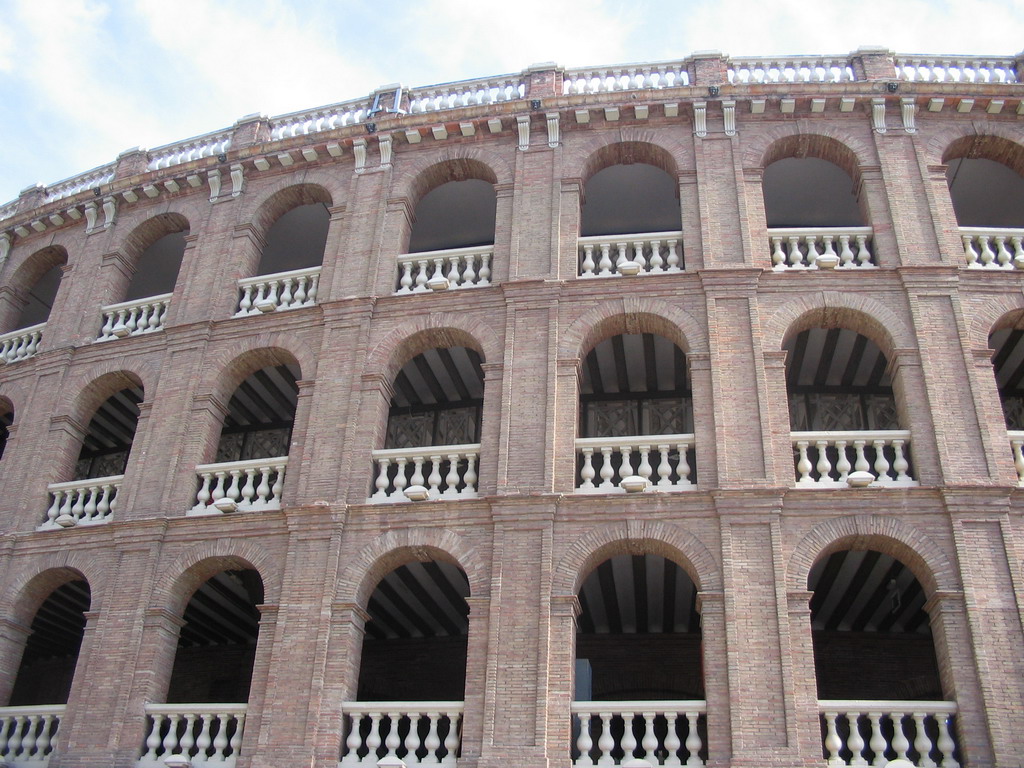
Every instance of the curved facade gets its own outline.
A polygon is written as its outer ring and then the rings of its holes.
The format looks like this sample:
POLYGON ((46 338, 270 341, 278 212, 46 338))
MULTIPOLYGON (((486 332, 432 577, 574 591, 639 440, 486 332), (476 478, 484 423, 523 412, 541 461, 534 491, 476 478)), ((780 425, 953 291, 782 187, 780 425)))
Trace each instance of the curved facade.
POLYGON ((0 755, 8 765, 80 768, 224 764, 247 768, 442 764, 461 767, 606 765, 829 766, 909 760, 919 766, 1018 766, 1024 693, 1024 110, 1023 59, 911 57, 866 48, 845 56, 742 60, 704 53, 678 62, 573 70, 538 65, 517 75, 417 89, 399 88, 277 119, 250 115, 231 128, 151 151, 140 150, 0 207, 0 522, 0 755))

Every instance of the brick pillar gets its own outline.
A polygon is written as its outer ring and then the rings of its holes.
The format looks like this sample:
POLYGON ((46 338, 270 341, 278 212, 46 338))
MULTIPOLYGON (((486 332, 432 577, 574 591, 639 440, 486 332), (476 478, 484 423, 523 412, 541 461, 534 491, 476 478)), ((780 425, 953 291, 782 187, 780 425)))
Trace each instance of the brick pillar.
POLYGON ((114 178, 120 180, 142 175, 147 172, 149 162, 150 158, 147 152, 138 147, 134 147, 120 153, 117 158, 114 178))
POLYGON ((704 86, 728 84, 728 62, 720 51, 703 51, 694 53, 691 57, 692 67, 692 74, 691 85, 704 86))
MULTIPOLYGON (((115 514, 118 521, 159 514, 158 498, 150 495, 146 486, 139 482, 145 470, 151 439, 151 416, 154 404, 153 397, 155 393, 151 391, 145 401, 139 404, 139 416, 124 474, 124 480, 118 493, 118 508, 115 514)), ((155 381, 150 389, 155 390, 155 381)))
POLYGON ((478 494, 482 496, 491 495, 496 492, 499 458, 503 452, 501 444, 502 394, 504 386, 504 365, 499 362, 484 362, 481 366, 484 373, 484 389, 480 438, 480 455, 477 468, 478 479, 477 484, 478 494))
POLYGON ((562 95, 562 84, 564 71, 551 61, 532 65, 523 73, 526 81, 526 99, 542 99, 557 97, 562 95))
POLYGON ((992 351, 988 347, 971 349, 968 364, 973 401, 981 428, 980 438, 984 446, 984 455, 989 466, 989 474, 998 484, 1011 487, 1017 484, 1018 478, 1012 449, 1009 444, 1008 432, 992 364, 992 351))
POLYGON ((288 506, 296 506, 312 502, 316 499, 305 494, 305 480, 309 475, 309 466, 312 456, 305 449, 310 436, 309 432, 316 383, 314 379, 302 379, 297 382, 298 391, 295 414, 293 418, 292 439, 288 449, 288 464, 282 496, 288 506))
POLYGON ((572 726, 571 705, 575 698, 575 674, 577 623, 581 608, 578 597, 574 595, 553 595, 550 602, 550 622, 548 626, 548 642, 549 646, 548 669, 546 743, 549 766, 569 766, 572 726))
POLYGON ((704 268, 702 208, 695 169, 680 171, 678 179, 681 213, 682 240, 680 254, 685 271, 694 272, 704 268))
POLYGON ((30 627, 10 619, 0 619, 0 666, 0 701, 6 704, 9 700, 16 680, 25 646, 31 631, 30 627))
POLYGON ((788 353, 783 350, 762 350, 765 381, 765 391, 763 407, 768 416, 769 427, 768 431, 770 448, 766 451, 766 462, 773 467, 771 474, 780 485, 790 485, 795 475, 791 435, 792 427, 790 419, 788 390, 786 375, 786 361, 788 353))
POLYGON ((483 745, 485 709, 494 706, 494 701, 488 702, 486 696, 489 678, 488 655, 489 646, 490 602, 489 597, 468 597, 466 601, 469 607, 467 644, 466 679, 463 720, 462 724, 460 766, 465 761, 471 765, 479 758, 483 745))
POLYGON ((706 490, 718 487, 718 447, 716 439, 712 373, 709 353, 691 354, 685 355, 689 370, 692 390, 693 418, 697 463, 696 470, 697 483, 701 489, 706 490))
MULTIPOLYGON (((986 768, 997 765, 985 710, 986 703, 978 679, 965 600, 963 592, 935 591, 923 607, 929 615, 936 655, 939 665, 944 698, 957 702, 957 740, 962 753, 962 763, 977 768, 986 768)), ((1018 748, 1009 762, 999 764, 1016 765, 1020 752, 1018 748)))
POLYGON ((697 594, 697 609, 700 617, 702 657, 705 697, 707 704, 707 737, 708 765, 713 766, 728 765, 732 754, 730 698, 730 678, 728 664, 724 595, 722 591, 699 590, 697 594))
POLYGON ((764 169, 760 167, 742 169, 742 185, 740 192, 742 199, 742 206, 746 213, 747 250, 751 255, 752 264, 767 269, 773 265, 770 256, 771 250, 768 236, 763 189, 763 179, 764 169))
POLYGON ((372 282, 368 287, 371 294, 381 296, 388 296, 395 292, 399 273, 396 256, 408 252, 409 240, 415 217, 412 201, 406 197, 394 197, 387 200, 381 227, 381 242, 374 252, 376 256, 375 271, 370 273, 372 282))
MULTIPOLYGON (((182 310, 184 302, 184 296, 187 290, 187 284, 186 275, 194 270, 193 263, 196 259, 197 245, 200 237, 198 233, 191 233, 184 236, 185 242, 178 274, 176 279, 172 297, 168 309, 164 327, 168 328, 179 323, 179 317, 184 318, 185 314, 182 310)), ((127 282, 124 288, 127 289, 127 282)))
POLYGON ((937 257, 942 263, 959 267, 967 262, 946 175, 947 165, 941 164, 927 164, 923 151, 919 151, 919 164, 923 167, 921 171, 923 198, 927 203, 937 245, 937 257))
POLYGON ((348 503, 356 504, 365 502, 371 493, 372 483, 376 476, 370 451, 384 447, 385 443, 390 402, 393 396, 393 382, 386 380, 380 372, 363 374, 360 380, 358 398, 352 403, 357 412, 352 419, 355 428, 346 443, 350 448, 351 455, 349 459, 348 472, 342 476, 352 479, 348 486, 342 490, 348 503))
POLYGON ((238 119, 234 125, 231 140, 230 150, 234 152, 240 149, 269 141, 271 137, 271 131, 268 117, 262 114, 254 113, 238 119))
POLYGON ((893 54, 885 48, 867 46, 859 48, 851 54, 850 62, 853 69, 856 80, 894 80, 896 76, 893 54))
POLYGON ((584 181, 579 178, 561 179, 559 202, 559 232, 558 241, 559 253, 553 264, 555 270, 552 276, 557 279, 574 280, 579 273, 578 237, 580 236, 581 218, 581 205, 584 198, 584 181))
POLYGON ((319 768, 334 768, 337 764, 347 731, 353 725, 343 712, 343 702, 355 700, 357 689, 362 647, 366 624, 370 617, 362 607, 352 603, 336 603, 331 606, 328 648, 324 670, 323 696, 318 718, 313 765, 319 768))
POLYGON ((579 395, 582 361, 582 357, 555 360, 555 404, 558 410, 554 419, 552 455, 551 459, 552 487, 555 492, 572 493, 576 482, 576 462, 575 439, 578 433, 579 395))
POLYGON ((350 283, 347 271, 347 256, 342 246, 347 221, 346 217, 347 207, 344 203, 329 207, 329 227, 323 255, 317 293, 317 303, 321 304, 329 300, 334 296, 348 296, 356 292, 356 286, 350 283), (341 284, 335 286, 335 275, 341 273, 338 277, 341 284), (333 293, 336 287, 341 289, 343 293, 333 293))
POLYGON ((802 765, 815 765, 820 762, 822 751, 813 642, 810 603, 813 593, 805 590, 791 590, 786 593, 787 613, 786 635, 789 645, 782 650, 789 655, 783 658, 789 680, 787 687, 788 699, 786 703, 787 714, 795 720, 797 739, 796 747, 802 765))
POLYGON ((888 369, 893 385, 901 428, 911 430, 910 452, 916 479, 923 485, 940 485, 943 471, 941 464, 942 458, 937 445, 937 438, 932 420, 933 414, 930 408, 925 377, 922 366, 921 353, 918 349, 896 349, 890 351, 888 369))
MULTIPOLYGON (((227 404, 211 394, 194 395, 190 404, 191 410, 186 421, 187 425, 179 443, 178 460, 173 474, 167 473, 171 481, 165 484, 163 507, 176 512, 188 510, 196 504, 197 477, 196 465, 214 462, 222 425, 228 413, 227 404)), ((156 418, 153 423, 162 423, 156 418)))

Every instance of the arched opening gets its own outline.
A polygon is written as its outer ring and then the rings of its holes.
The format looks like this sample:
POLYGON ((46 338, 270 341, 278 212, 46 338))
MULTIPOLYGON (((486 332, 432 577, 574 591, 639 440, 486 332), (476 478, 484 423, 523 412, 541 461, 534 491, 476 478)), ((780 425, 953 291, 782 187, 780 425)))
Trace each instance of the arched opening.
POLYGON ((681 214, 678 184, 671 171, 675 165, 663 152, 647 145, 630 145, 616 152, 605 153, 591 162, 595 165, 606 164, 586 179, 581 200, 579 252, 580 275, 585 277, 680 271, 683 267, 682 254, 681 214))
POLYGON ((297 405, 298 383, 301 373, 295 362, 282 363, 259 368, 244 379, 233 392, 221 430, 214 463, 197 466, 198 482, 197 503, 188 514, 216 514, 228 512, 279 509, 297 405))
POLYGON ((415 293, 488 285, 490 281, 495 237, 497 199, 495 189, 496 177, 491 169, 479 162, 462 160, 440 163, 426 170, 417 180, 415 193, 420 195, 416 203, 406 253, 399 257, 396 294, 415 293))
POLYGON ((848 485, 854 487, 875 483, 902 485, 916 485, 910 463, 910 432, 900 428, 900 419, 886 355, 872 339, 849 328, 833 325, 829 327, 812 326, 791 335, 783 346, 786 355, 786 379, 795 463, 795 478, 798 485, 848 485))
POLYGON ((47 322, 55 300, 60 284, 64 266, 62 262, 53 266, 46 270, 29 288, 24 298, 24 304, 18 317, 15 329, 23 329, 47 322))
POLYGON ((847 763, 865 758, 873 765, 901 757, 923 766, 932 758, 938 765, 955 754, 951 725, 956 703, 944 701, 940 673, 926 607, 927 596, 915 575, 898 559, 875 549, 842 549, 818 560, 808 576, 808 587, 813 594, 810 604, 817 693, 821 708, 825 758, 841 757, 847 763))
POLYGON ((287 190, 273 199, 262 211, 263 217, 268 219, 277 214, 266 230, 264 245, 253 277, 244 278, 239 281, 239 304, 235 317, 301 308, 315 305, 330 222, 330 199, 325 190, 317 187, 300 187, 287 190))
POLYGON ((88 583, 80 578, 67 581, 50 592, 35 613, 8 703, 10 707, 67 704, 86 624, 85 613, 90 609, 91 595, 88 583))
POLYGON ((874 265, 872 232, 863 209, 855 158, 846 148, 833 141, 824 141, 820 151, 833 159, 807 155, 805 149, 785 141, 768 156, 778 156, 764 168, 762 188, 773 265, 776 270, 811 268, 816 269, 867 267, 874 265))
POLYGON ((580 383, 579 438, 577 442, 577 490, 585 492, 625 492, 636 477, 642 478, 641 489, 651 484, 663 489, 679 489, 692 486, 696 481, 692 395, 685 353, 667 337, 646 332, 613 335, 595 344, 584 358, 580 383))
POLYGON ((15 274, 11 284, 14 296, 12 303, 3 309, 3 323, 10 331, 0 336, 0 360, 9 364, 36 355, 42 337, 43 329, 53 307, 67 260, 67 253, 63 248, 49 247, 38 252, 28 259, 15 274))
POLYGON ((114 392, 101 403, 90 419, 74 466, 73 479, 69 481, 49 485, 50 503, 42 529, 49 529, 110 522, 114 518, 120 489, 137 428, 144 391, 140 383, 133 383, 114 392))
POLYGON ((465 498, 476 496, 483 400, 483 379, 482 358, 475 349, 460 346, 430 348, 414 356, 402 366, 393 383, 383 450, 372 452, 377 468, 371 501, 405 501, 426 498, 465 498))
POLYGON ((706 761, 706 727, 703 716, 705 695, 701 657, 701 631, 696 599, 697 587, 684 569, 668 558, 652 554, 622 554, 603 561, 585 580, 578 595, 581 610, 577 626, 572 757, 576 765, 623 764, 634 758, 646 759, 650 764, 693 764, 698 756, 706 761), (650 709, 636 703, 651 701, 650 709))
POLYGON ((1008 140, 990 136, 970 136, 954 142, 945 153, 946 175, 951 200, 960 230, 967 264, 973 268, 997 268, 1010 269, 1024 267, 1024 147, 1008 140))
POLYGON ((203 582, 191 596, 185 608, 164 704, 147 704, 149 727, 140 764, 161 765, 167 755, 183 753, 196 764, 234 762, 242 744, 245 715, 259 634, 260 606, 265 598, 261 576, 253 569, 222 570, 203 582))
POLYGON ((391 570, 378 582, 365 607, 369 615, 362 646, 356 704, 346 707, 346 734, 340 765, 373 765, 386 756, 401 758, 408 765, 442 762, 453 764, 460 747, 460 725, 465 687, 469 607, 466 600, 470 592, 467 577, 458 565, 425 556, 391 570), (430 701, 430 706, 415 703, 430 701))
POLYGON ((2 459, 6 451, 8 441, 10 438, 10 427, 12 427, 14 422, 14 411, 12 405, 5 399, 0 399, 0 459, 2 459))
POLYGON ((994 372, 1007 429, 1013 431, 1024 431, 1024 311, 1018 311, 1008 318, 1006 325, 1002 324, 988 336, 989 348, 993 350, 992 361, 994 372))
POLYGON ((131 277, 123 287, 123 299, 118 303, 102 308, 103 321, 98 340, 105 341, 155 331, 163 328, 172 294, 176 283, 186 245, 186 238, 189 233, 188 222, 179 214, 165 214, 149 220, 138 228, 128 239, 128 250, 138 254, 131 277))

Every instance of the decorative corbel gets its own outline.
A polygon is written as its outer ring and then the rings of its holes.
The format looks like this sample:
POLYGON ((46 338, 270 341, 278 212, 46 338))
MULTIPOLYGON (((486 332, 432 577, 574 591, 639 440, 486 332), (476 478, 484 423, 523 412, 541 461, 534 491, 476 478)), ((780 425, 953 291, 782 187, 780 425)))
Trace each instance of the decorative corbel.
POLYGON ((914 97, 903 97, 901 100, 901 113, 904 130, 908 133, 916 133, 917 129, 915 124, 916 108, 916 103, 914 97))
POLYGON ((356 138, 353 142, 353 151, 355 159, 355 172, 359 173, 365 169, 367 152, 367 143, 365 138, 356 138))
POLYGON ((230 166, 230 175, 232 186, 232 190, 231 194, 233 198, 239 197, 243 191, 244 183, 244 174, 242 164, 238 163, 230 166))
POLYGON ((219 169, 213 169, 207 172, 207 180, 210 190, 210 202, 215 203, 220 196, 221 188, 221 173, 219 169))
POLYGON ((707 101, 695 101, 693 106, 694 108, 694 132, 696 136, 703 138, 707 135, 707 101))
POLYGON ((553 148, 558 146, 560 142, 559 114, 556 112, 546 114, 548 138, 548 147, 553 148))
POLYGON ((884 98, 880 97, 872 98, 872 110, 873 130, 878 133, 886 133, 885 111, 886 107, 884 98))
POLYGON ((528 115, 517 116, 517 125, 519 141, 518 150, 525 151, 529 148, 530 140, 530 119, 528 115))

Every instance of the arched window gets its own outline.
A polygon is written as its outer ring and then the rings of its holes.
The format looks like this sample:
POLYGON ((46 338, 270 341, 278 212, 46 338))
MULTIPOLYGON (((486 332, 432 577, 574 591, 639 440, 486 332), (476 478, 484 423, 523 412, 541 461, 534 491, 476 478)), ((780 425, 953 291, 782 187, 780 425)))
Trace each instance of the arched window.
POLYGON ((301 375, 298 365, 293 362, 259 368, 237 386, 228 404, 228 412, 221 429, 214 463, 197 466, 198 482, 197 503, 188 513, 194 515, 241 511, 254 511, 280 508, 282 492, 298 396, 298 381, 301 375))
POLYGON ((178 753, 185 755, 196 764, 208 762, 232 764, 242 745, 243 731, 259 632, 259 607, 264 601, 263 581, 253 569, 223 570, 203 582, 194 592, 185 607, 170 676, 163 704, 147 704, 148 730, 140 763, 162 764, 164 757, 178 753))
POLYGON ((650 764, 695 764, 706 760, 705 696, 701 656, 702 641, 695 586, 688 574, 672 560, 653 554, 618 555, 604 561, 586 578, 579 593, 580 612, 576 642, 576 656, 572 755, 575 765, 624 764, 634 758, 646 759, 650 764), (656 714, 633 702, 659 701, 656 714))
POLYGON ((579 437, 577 441, 577 492, 617 492, 654 485, 664 489, 690 488, 696 481, 692 397, 685 353, 670 340, 655 333, 616 334, 599 342, 589 351, 583 361, 580 390, 579 437))
POLYGON ((810 603, 817 687, 824 727, 826 756, 880 765, 881 759, 909 758, 918 766, 957 757, 951 724, 956 703, 945 701, 926 606, 927 597, 915 575, 899 560, 875 549, 853 550, 843 549, 819 560, 809 573, 808 588, 814 593, 810 603))
POLYGON ((7 444, 10 437, 10 428, 14 422, 14 411, 12 405, 4 398, 0 398, 0 459, 2 459, 7 447, 7 444))
POLYGON ((466 347, 434 347, 416 355, 403 366, 394 381, 383 450, 372 452, 377 471, 370 501, 407 501, 413 497, 469 498, 476 496, 483 394, 482 358, 477 351, 466 347))
POLYGON ((466 672, 469 586, 465 573, 456 564, 434 559, 420 559, 395 568, 382 578, 370 596, 366 609, 369 615, 360 657, 357 702, 346 706, 346 730, 340 766, 375 764, 382 758, 398 756, 410 764, 442 762, 453 763, 460 747, 460 723, 464 698, 466 672), (384 706, 372 702, 391 702, 384 706), (431 705, 416 704, 429 701, 431 705))
POLYGON ((2 323, 10 331, 0 336, 0 360, 7 363, 15 362, 33 356, 38 350, 45 324, 48 320, 56 297, 67 260, 67 252, 61 247, 48 247, 34 254, 19 268, 12 279, 13 301, 3 309, 2 323))
POLYGON ((902 430, 886 356, 873 340, 849 328, 813 326, 790 336, 783 348, 786 352, 786 376, 795 464, 795 476, 798 485, 866 485, 872 483, 903 485, 917 484, 910 463, 909 431, 902 430))

